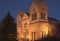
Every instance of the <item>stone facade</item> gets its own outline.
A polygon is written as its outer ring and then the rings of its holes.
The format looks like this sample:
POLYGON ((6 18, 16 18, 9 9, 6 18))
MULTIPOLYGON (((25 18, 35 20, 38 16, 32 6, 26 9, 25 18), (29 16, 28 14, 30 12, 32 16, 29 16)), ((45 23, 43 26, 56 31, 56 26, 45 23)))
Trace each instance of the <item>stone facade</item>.
POLYGON ((55 29, 53 25, 49 23, 49 21, 48 21, 48 9, 46 5, 43 0, 34 0, 30 8, 29 8, 29 13, 26 12, 25 11, 22 11, 17 15, 17 39, 18 39, 18 41, 22 41, 23 39, 25 39, 24 41, 26 41, 27 39, 29 39, 29 41, 33 40, 33 41, 43 37, 46 37, 49 33, 51 36, 53 36, 53 31, 55 32, 55 29), (54 30, 53 30, 54 29, 54 30))

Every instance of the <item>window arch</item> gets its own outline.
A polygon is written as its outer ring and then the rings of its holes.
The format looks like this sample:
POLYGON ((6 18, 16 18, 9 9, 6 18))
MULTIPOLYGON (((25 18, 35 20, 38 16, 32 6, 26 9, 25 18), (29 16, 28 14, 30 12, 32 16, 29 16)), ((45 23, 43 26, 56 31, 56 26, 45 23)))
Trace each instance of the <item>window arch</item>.
POLYGON ((45 13, 41 13, 41 19, 44 20, 45 20, 45 13))
POLYGON ((27 28, 27 23, 25 23, 24 26, 24 28, 27 28))
POLYGON ((32 21, 35 20, 36 20, 37 16, 36 12, 35 14, 32 14, 32 21))

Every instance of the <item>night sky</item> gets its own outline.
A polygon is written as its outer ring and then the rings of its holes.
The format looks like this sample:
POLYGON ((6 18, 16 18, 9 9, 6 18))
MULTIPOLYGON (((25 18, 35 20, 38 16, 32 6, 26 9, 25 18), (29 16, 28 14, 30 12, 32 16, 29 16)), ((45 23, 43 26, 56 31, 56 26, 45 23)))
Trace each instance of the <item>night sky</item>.
MULTIPOLYGON (((28 11, 30 6, 33 1, 34 0, 0 0, 0 20, 6 15, 8 11, 9 11, 14 18, 15 20, 17 15, 21 10, 23 10, 28 11)), ((44 0, 48 8, 48 14, 49 16, 57 19, 60 20, 60 0, 44 0)))

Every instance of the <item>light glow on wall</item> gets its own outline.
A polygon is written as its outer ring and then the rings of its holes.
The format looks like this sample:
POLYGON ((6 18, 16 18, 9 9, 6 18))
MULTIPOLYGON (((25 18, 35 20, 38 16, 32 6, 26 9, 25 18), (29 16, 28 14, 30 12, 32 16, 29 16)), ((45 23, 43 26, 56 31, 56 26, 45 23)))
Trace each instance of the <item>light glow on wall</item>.
POLYGON ((48 24, 41 24, 41 29, 40 27, 41 32, 45 33, 45 35, 48 35, 48 30, 49 32, 48 28, 48 24))

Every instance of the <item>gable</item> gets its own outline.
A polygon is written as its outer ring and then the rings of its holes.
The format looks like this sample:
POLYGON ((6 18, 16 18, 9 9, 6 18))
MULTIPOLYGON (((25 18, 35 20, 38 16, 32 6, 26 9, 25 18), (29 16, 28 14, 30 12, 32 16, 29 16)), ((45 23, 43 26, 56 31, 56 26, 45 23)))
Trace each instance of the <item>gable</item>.
POLYGON ((23 18, 23 20, 28 18, 29 17, 26 12, 25 14, 24 12, 23 16, 22 20, 23 18))

